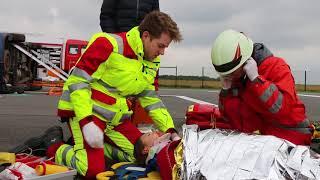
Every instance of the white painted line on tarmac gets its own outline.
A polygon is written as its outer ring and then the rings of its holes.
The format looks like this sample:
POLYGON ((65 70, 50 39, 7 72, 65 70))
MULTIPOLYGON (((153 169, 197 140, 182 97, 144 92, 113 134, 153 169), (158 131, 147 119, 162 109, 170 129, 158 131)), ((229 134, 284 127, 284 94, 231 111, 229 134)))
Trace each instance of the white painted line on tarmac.
POLYGON ((210 90, 207 92, 217 92, 217 93, 221 91, 219 90, 210 90))
MULTIPOLYGON (((309 97, 311 97, 320 98, 320 95, 316 95, 304 94, 298 94, 298 96, 309 97)), ((211 90, 207 92, 215 92, 219 93, 221 91, 215 90, 211 90)))
POLYGON ((310 97, 320 98, 320 96, 318 95, 314 95, 302 94, 298 94, 299 96, 310 97))
POLYGON ((185 96, 171 95, 160 95, 163 97, 175 97, 189 101, 202 104, 208 104, 216 106, 218 105, 211 103, 204 101, 189 97, 185 96))

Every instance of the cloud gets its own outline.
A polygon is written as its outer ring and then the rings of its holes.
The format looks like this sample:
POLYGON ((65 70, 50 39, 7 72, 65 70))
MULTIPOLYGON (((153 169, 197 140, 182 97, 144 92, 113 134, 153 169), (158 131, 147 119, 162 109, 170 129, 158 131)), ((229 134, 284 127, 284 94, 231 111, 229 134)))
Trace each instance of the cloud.
MULTIPOLYGON (((320 1, 312 0, 308 1, 294 0, 285 0, 279 1, 275 0, 263 1, 241 0, 242 1, 226 0, 203 0, 199 1, 191 0, 184 0, 164 1, 160 0, 160 9, 165 12, 169 13, 178 24, 184 37, 184 41, 169 48, 163 59, 162 66, 178 66, 178 73, 200 75, 203 66, 211 73, 212 68, 210 57, 210 51, 212 43, 219 33, 226 29, 230 28, 243 31, 256 42, 263 42, 277 55, 285 58, 292 68, 302 70, 307 69, 312 72, 316 72, 320 67, 318 52, 320 48, 319 41, 320 24, 318 18, 320 14, 318 7, 320 7, 320 1)), ((0 8, 0 31, 17 32, 21 32, 31 34, 35 37, 43 36, 48 41, 53 41, 60 38, 76 38, 88 40, 93 33, 100 31, 99 22, 99 16, 102 0, 59 0, 53 1, 31 0, 26 1, 16 0, 2 0, 0 8)))

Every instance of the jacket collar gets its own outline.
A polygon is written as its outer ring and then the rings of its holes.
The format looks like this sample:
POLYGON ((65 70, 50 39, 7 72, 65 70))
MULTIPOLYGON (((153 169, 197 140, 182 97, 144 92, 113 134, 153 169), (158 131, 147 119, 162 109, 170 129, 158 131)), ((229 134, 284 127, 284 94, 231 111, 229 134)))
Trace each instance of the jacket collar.
POLYGON ((131 29, 131 30, 127 32, 126 37, 129 45, 137 56, 138 58, 138 60, 142 60, 144 56, 144 50, 142 40, 140 36, 140 33, 138 29, 138 26, 135 27, 131 29))
POLYGON ((252 55, 252 58, 256 61, 258 66, 267 58, 271 56, 273 56, 273 54, 271 52, 264 44, 260 43, 254 43, 254 47, 252 55))

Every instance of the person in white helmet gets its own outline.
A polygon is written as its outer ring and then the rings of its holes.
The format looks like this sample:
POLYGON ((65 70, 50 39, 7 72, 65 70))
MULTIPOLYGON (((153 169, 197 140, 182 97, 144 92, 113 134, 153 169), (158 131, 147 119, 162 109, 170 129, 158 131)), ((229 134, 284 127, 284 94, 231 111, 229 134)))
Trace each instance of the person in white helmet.
POLYGON ((258 130, 261 134, 272 135, 285 139, 296 144, 309 145, 311 140, 313 130, 312 126, 306 116, 304 104, 300 101, 296 93, 294 79, 291 73, 290 68, 284 59, 275 56, 261 43, 254 43, 251 39, 241 32, 233 30, 227 30, 218 35, 212 46, 211 57, 215 70, 219 73, 222 84, 222 88, 219 95, 219 109, 225 120, 229 121, 231 127, 240 131, 250 133, 258 130))

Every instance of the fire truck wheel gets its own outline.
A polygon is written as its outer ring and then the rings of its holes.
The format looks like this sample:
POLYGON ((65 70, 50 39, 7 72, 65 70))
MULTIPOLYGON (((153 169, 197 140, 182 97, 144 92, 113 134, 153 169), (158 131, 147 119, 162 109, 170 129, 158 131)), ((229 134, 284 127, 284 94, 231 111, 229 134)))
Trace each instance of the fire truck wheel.
POLYGON ((17 88, 16 92, 19 94, 20 94, 24 93, 24 89, 22 88, 17 88))

